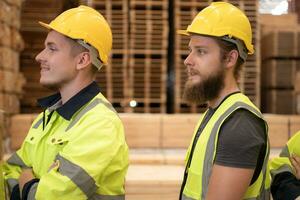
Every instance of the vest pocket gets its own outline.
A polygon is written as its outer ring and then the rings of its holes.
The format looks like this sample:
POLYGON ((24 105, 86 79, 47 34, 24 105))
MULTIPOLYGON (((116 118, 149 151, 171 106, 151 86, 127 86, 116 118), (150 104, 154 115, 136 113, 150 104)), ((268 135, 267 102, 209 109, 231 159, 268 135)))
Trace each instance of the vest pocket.
POLYGON ((57 149, 61 149, 68 143, 68 139, 66 138, 62 138, 52 137, 48 139, 47 143, 51 145, 51 146, 55 146, 57 149))
POLYGON ((25 143, 34 144, 36 143, 40 140, 42 133, 40 130, 36 129, 30 129, 30 130, 24 141, 25 143))

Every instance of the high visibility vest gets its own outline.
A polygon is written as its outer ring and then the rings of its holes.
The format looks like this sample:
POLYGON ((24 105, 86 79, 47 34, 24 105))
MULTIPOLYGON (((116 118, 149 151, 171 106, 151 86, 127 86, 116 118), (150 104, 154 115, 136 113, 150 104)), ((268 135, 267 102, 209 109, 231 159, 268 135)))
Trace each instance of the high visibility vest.
POLYGON ((2 167, 3 169, 3 164, 1 158, 0 159, 0 198, 1 200, 5 200, 5 195, 4 180, 3 175, 3 171, 2 167))
POLYGON ((300 156, 300 131, 299 131, 290 139, 282 150, 279 156, 280 157, 273 158, 269 163, 269 168, 272 179, 278 174, 284 172, 289 172, 293 174, 293 168, 289 159, 289 157, 293 154, 300 156))
MULTIPOLYGON (((263 116, 253 103, 244 95, 240 93, 237 93, 227 97, 217 109, 201 133, 191 156, 191 151, 193 142, 191 143, 187 153, 186 162, 190 159, 188 157, 192 156, 192 160, 190 162, 190 166, 187 166, 185 173, 186 180, 181 197, 182 200, 205 200, 208 189, 209 180, 212 172, 213 163, 216 153, 219 132, 220 128, 224 122, 232 113, 238 109, 246 109, 253 113, 260 118, 263 116)), ((264 199, 268 193, 265 187, 267 164, 269 152, 269 144, 267 144, 263 166, 258 178, 253 184, 249 186, 244 196, 244 199, 264 199)), ((205 115, 204 113, 199 121, 194 132, 194 138, 201 123, 205 115)))
MULTIPOLYGON (((41 113, 33 123, 28 134, 23 143, 21 149, 11 156, 4 166, 5 178, 10 190, 16 185, 22 168, 31 168, 35 176, 40 180, 37 184, 32 186, 29 193, 30 199, 55 199, 70 200, 93 199, 103 200, 107 199, 114 200, 125 200, 125 194, 124 186, 128 163, 128 149, 125 138, 122 122, 109 102, 100 93, 75 113, 70 120, 64 119, 57 111, 53 111, 51 118, 43 130, 43 113, 41 113)), ((49 109, 47 109, 44 117, 49 115, 49 109)))

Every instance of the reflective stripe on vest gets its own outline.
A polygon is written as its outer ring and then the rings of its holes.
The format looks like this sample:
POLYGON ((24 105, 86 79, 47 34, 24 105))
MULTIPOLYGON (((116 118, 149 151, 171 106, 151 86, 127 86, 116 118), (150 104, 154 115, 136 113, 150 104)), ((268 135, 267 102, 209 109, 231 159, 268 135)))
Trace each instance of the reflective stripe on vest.
POLYGON ((35 196, 37 190, 38 184, 38 182, 34 183, 30 188, 30 189, 28 193, 27 200, 35 200, 36 199, 35 196))
POLYGON ((90 200, 125 200, 125 195, 105 195, 96 194, 92 197, 88 199, 90 200))
POLYGON ((279 156, 282 157, 288 157, 289 158, 290 157, 290 153, 287 144, 281 151, 279 156))
POLYGON ((33 126, 34 129, 36 129, 41 125, 43 121, 43 117, 41 117, 33 126))
POLYGON ((22 168, 32 168, 28 166, 23 162, 23 161, 18 155, 17 153, 13 153, 13 154, 7 161, 8 164, 20 166, 22 168))
POLYGON ((102 104, 112 111, 116 113, 117 113, 110 103, 104 101, 100 99, 96 99, 94 100, 79 112, 74 118, 66 129, 65 131, 67 131, 71 128, 79 121, 81 117, 96 106, 101 103, 102 104))
POLYGON ((6 180, 7 185, 10 192, 12 192, 12 190, 15 186, 19 184, 18 181, 18 179, 16 179, 10 178, 6 180))
POLYGON ((66 176, 74 182, 82 191, 87 197, 91 197, 96 193, 97 189, 97 187, 94 180, 84 169, 77 165, 71 162, 63 157, 59 155, 57 155, 55 159, 59 161, 59 167, 58 172, 66 176))
POLYGON ((79 166, 73 163, 59 155, 57 155, 55 159, 59 161, 59 167, 58 172, 66 176, 79 187, 88 198, 90 200, 125 200, 125 195, 104 195, 98 194, 96 193, 97 189, 96 183, 95 182, 93 178, 83 169, 79 166))
MULTIPOLYGON (((226 107, 221 108, 224 109, 224 113, 220 113, 220 117, 218 117, 210 130, 210 133, 206 140, 207 140, 207 144, 203 158, 202 175, 201 179, 202 190, 200 194, 200 199, 205 199, 208 189, 209 180, 212 172, 213 162, 215 154, 216 148, 217 137, 220 127, 226 118, 233 112, 238 109, 242 108, 246 109, 250 111, 262 119, 262 114, 257 110, 253 107, 244 102, 236 101, 231 106, 226 104, 231 107, 226 108, 226 107)), ((261 192, 258 195, 264 196, 266 173, 267 162, 269 153, 268 147, 269 147, 267 143, 267 148, 263 166, 261 171, 262 179, 260 179, 262 182, 260 186, 257 190, 261 192)), ((182 199, 189 200, 195 198, 188 197, 187 194, 182 194, 182 199)), ((260 197, 256 197, 254 198, 247 198, 250 199, 260 199, 260 197)), ((190 181, 186 184, 192 184, 190 181)), ((258 182, 258 178, 254 184, 258 182)), ((206 129, 204 127, 203 131, 206 129)), ((184 186, 187 188, 187 185, 184 186)), ((239 95, 241 94, 236 94, 239 95)))

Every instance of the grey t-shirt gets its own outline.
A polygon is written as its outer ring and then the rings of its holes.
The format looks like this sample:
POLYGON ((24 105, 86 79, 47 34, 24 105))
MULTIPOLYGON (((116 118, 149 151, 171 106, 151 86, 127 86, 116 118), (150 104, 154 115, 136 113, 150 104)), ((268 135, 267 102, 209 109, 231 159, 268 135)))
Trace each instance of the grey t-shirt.
POLYGON ((244 109, 238 109, 228 117, 221 127, 219 134, 215 163, 219 165, 233 167, 242 168, 255 169, 253 177, 251 183, 252 183, 256 180, 263 165, 266 148, 267 140, 265 132, 266 130, 264 121, 249 111, 244 109))

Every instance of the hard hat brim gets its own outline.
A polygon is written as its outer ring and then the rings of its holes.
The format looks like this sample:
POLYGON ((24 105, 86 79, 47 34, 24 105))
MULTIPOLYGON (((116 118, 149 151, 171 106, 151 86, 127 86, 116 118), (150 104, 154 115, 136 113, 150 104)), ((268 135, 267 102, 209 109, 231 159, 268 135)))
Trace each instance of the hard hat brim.
POLYGON ((189 36, 191 34, 186 30, 177 30, 177 34, 189 36))
POLYGON ((42 26, 48 29, 53 29, 49 24, 39 21, 38 23, 42 26))

